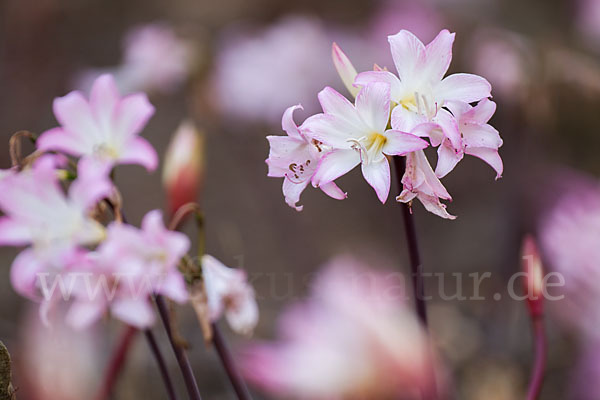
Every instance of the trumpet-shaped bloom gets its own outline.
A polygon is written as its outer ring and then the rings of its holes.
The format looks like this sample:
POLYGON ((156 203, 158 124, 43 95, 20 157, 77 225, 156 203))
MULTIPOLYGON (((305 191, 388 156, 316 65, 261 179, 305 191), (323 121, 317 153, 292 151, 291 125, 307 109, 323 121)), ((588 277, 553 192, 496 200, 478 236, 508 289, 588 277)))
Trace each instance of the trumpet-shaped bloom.
POLYGON ((341 257, 334 260, 323 272, 318 275, 309 298, 286 311, 280 322, 280 339, 274 343, 258 343, 251 346, 242 354, 242 370, 249 380, 279 398, 302 399, 357 399, 418 398, 421 390, 427 393, 433 382, 428 372, 431 360, 428 351, 428 341, 416 319, 404 303, 403 281, 399 275, 377 272, 346 257, 341 257))
POLYGON ((99 245, 98 251, 88 253, 75 269, 79 273, 71 277, 75 280, 73 293, 76 299, 68 312, 67 321, 76 328, 83 328, 94 322, 108 309, 117 318, 131 325, 142 328, 150 326, 154 320, 154 313, 148 297, 154 293, 159 293, 179 303, 187 302, 188 294, 183 277, 177 268, 178 262, 186 253, 190 246, 189 239, 184 234, 166 229, 162 220, 162 212, 155 210, 148 213, 143 219, 141 229, 130 225, 113 222, 107 227, 107 239, 99 245))
POLYGON ((77 246, 97 243, 104 238, 104 229, 101 224, 90 217, 89 213, 99 200, 110 195, 112 191, 112 184, 108 178, 108 167, 104 164, 98 164, 95 160, 83 159, 78 163, 78 177, 71 185, 67 196, 60 186, 57 167, 66 160, 58 156, 44 155, 34 162, 32 166, 21 172, 10 172, 0 180, 0 207, 5 214, 0 220, 0 244, 16 246, 31 245, 31 248, 25 250, 15 259, 11 271, 11 280, 14 287, 21 294, 31 297, 35 295, 37 273, 52 265, 60 268, 64 259, 77 246))
POLYGON ((319 92, 319 97, 324 113, 310 117, 305 123, 306 128, 312 138, 331 146, 332 150, 321 159, 316 173, 312 179, 313 185, 319 187, 336 179, 360 164, 364 178, 375 190, 380 201, 384 203, 388 196, 390 188, 390 167, 386 155, 402 155, 422 149, 428 146, 427 142, 411 134, 387 128, 390 112, 390 84, 377 82, 364 86, 357 96, 355 106, 333 89, 328 87, 319 92))
POLYGON ((119 163, 126 164, 139 164, 150 170, 154 170, 158 162, 157 154, 152 146, 138 135, 154 112, 154 107, 150 104, 146 95, 138 92, 121 98, 112 75, 102 75, 93 84, 89 101, 77 90, 54 100, 53 109, 56 117, 61 126, 44 132, 37 141, 38 149, 44 151, 61 151, 74 156, 85 156, 97 158, 112 165, 119 163))
MULTIPOLYGON (((298 128, 293 119, 293 111, 303 108, 299 105, 287 108, 282 119, 282 127, 288 136, 267 136, 270 146, 270 155, 266 161, 269 168, 268 177, 284 177, 282 190, 287 204, 298 211, 302 210, 303 206, 297 206, 300 196, 311 180, 316 172, 318 164, 321 158, 330 151, 330 147, 308 137, 302 128, 298 128)), ((346 198, 346 194, 333 182, 328 182, 320 186, 321 190, 332 198, 341 200, 346 198)))
POLYGON ((451 215, 447 212, 446 207, 439 199, 451 200, 451 196, 447 191, 433 171, 423 151, 417 151, 408 155, 406 161, 406 170, 402 180, 403 190, 396 200, 402 202, 407 203, 416 198, 420 201, 427 210, 434 214, 447 219, 455 219, 456 217, 451 215))
POLYGON ((211 321, 217 321, 224 313, 230 327, 236 332, 242 334, 251 334, 258 321, 259 314, 254 292, 253 288, 247 281, 247 276, 244 270, 229 268, 213 257, 205 254, 202 258, 202 272, 208 301, 208 305, 211 321))

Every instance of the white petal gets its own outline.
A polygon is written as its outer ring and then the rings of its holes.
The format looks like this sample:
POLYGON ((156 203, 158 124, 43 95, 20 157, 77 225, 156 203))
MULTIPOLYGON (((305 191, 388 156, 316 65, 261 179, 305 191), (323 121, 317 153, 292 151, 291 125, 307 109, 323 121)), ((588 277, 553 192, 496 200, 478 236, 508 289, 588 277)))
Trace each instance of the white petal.
POLYGON ((329 153, 322 158, 319 164, 316 172, 312 179, 313 186, 317 187, 323 184, 331 182, 350 171, 360 163, 360 154, 356 151, 351 149, 349 150, 336 150, 329 153))
POLYGON ((381 161, 362 164, 362 172, 365 179, 374 189, 380 201, 384 204, 389 194, 391 181, 390 172, 390 168, 388 160, 384 157, 381 161))

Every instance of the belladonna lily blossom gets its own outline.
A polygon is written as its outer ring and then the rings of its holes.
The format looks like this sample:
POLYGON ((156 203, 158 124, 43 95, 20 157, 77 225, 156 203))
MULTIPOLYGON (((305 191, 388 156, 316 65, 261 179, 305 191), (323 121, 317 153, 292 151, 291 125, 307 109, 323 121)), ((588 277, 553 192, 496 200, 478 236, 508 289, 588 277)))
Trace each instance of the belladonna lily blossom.
POLYGON ((334 260, 316 277, 309 299, 294 305, 284 313, 279 326, 279 339, 272 343, 255 343, 242 352, 241 363, 243 372, 249 380, 278 398, 301 399, 418 399, 434 385, 431 374, 427 373, 431 365, 428 340, 418 322, 404 302, 403 281, 399 274, 376 272, 348 257, 339 257, 334 260))
POLYGON ((78 177, 71 185, 66 196, 60 184, 57 168, 67 161, 62 156, 43 155, 22 172, 10 171, 0 181, 0 207, 5 214, 0 220, 0 244, 16 246, 31 245, 17 256, 11 270, 11 281, 13 286, 20 294, 30 297, 37 297, 37 274, 52 269, 60 270, 77 246, 93 245, 105 237, 105 231, 103 226, 89 216, 98 201, 112 193, 112 183, 108 180, 108 167, 91 159, 82 159, 78 164, 78 177))
POLYGON ((188 295, 184 279, 177 267, 179 262, 189 249, 190 241, 184 234, 168 230, 164 225, 161 211, 155 210, 147 213, 142 222, 141 229, 125 224, 114 222, 107 227, 107 238, 100 245, 96 251, 88 253, 74 269, 79 274, 73 275, 75 300, 67 315, 67 322, 77 328, 82 328, 94 323, 108 308, 113 316, 133 326, 141 328, 150 326, 154 320, 154 313, 148 297, 154 293, 161 294, 179 303, 187 301, 188 295))
POLYGON ((242 334, 251 334, 255 327, 258 321, 259 314, 254 292, 252 286, 248 283, 245 271, 238 269, 229 268, 213 257, 205 254, 202 258, 202 272, 207 296, 210 318, 214 323, 224 314, 230 327, 236 332, 242 334))
POLYGON ((388 196, 391 182, 389 162, 385 155, 403 155, 428 147, 427 142, 409 133, 387 128, 390 114, 390 85, 386 83, 377 82, 364 86, 358 94, 355 106, 332 88, 327 87, 318 94, 324 113, 309 117, 304 125, 312 138, 331 146, 332 150, 321 159, 316 173, 312 179, 313 185, 317 187, 327 184, 348 172, 360 164, 364 178, 375 190, 380 201, 384 203, 388 196))
POLYGON ((91 90, 89 101, 77 90, 54 100, 53 109, 56 117, 61 126, 44 132, 37 141, 38 149, 44 151, 60 151, 75 156, 86 156, 95 158, 111 164, 139 164, 150 170, 154 170, 158 162, 157 154, 152 146, 138 135, 154 112, 154 107, 150 104, 146 95, 138 92, 121 98, 112 75, 102 75, 95 81, 91 90))
MULTIPOLYGON (((298 211, 302 210, 303 206, 297 206, 301 194, 310 182, 316 172, 319 161, 332 149, 323 143, 308 136, 304 127, 298 127, 293 120, 293 112, 298 109, 302 109, 302 106, 298 105, 287 108, 282 119, 282 127, 288 136, 267 136, 270 146, 270 155, 266 161, 269 168, 268 177, 284 177, 282 188, 286 203, 298 211)), ((321 190, 334 199, 346 199, 346 194, 332 181, 320 185, 321 190)))

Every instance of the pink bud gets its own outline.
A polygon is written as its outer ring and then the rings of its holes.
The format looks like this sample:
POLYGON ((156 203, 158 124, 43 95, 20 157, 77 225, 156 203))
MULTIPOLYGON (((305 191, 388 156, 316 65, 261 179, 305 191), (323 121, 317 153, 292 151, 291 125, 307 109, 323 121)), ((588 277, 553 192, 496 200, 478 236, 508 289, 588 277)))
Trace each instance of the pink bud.
POLYGON ((356 70, 346 55, 336 43, 333 43, 332 48, 332 57, 334 65, 345 86, 352 95, 352 96, 356 97, 360 89, 353 85, 355 78, 357 74, 356 70))
POLYGON ((169 214, 173 215, 179 207, 187 203, 196 201, 198 190, 203 181, 204 149, 204 137, 190 120, 182 122, 173 136, 167 149, 163 171, 163 184, 167 193, 168 208, 169 214))
POLYGON ((522 268, 525 275, 525 289, 529 310, 532 316, 540 316, 543 311, 543 268, 540 256, 535 239, 530 235, 526 235, 523 241, 521 253, 522 261, 522 268))

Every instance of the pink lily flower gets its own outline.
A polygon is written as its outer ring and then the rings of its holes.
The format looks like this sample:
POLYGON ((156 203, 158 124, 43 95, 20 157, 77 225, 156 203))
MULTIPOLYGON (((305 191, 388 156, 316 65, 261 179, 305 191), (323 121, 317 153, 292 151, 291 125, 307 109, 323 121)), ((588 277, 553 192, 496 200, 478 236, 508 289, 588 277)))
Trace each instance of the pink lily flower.
POLYGON ((89 101, 77 90, 54 100, 53 109, 56 117, 61 126, 44 132, 37 141, 37 149, 44 151, 60 151, 75 156, 85 156, 97 158, 112 165, 119 163, 124 164, 139 164, 150 170, 155 170, 159 161, 155 150, 147 141, 138 135, 154 112, 154 107, 150 104, 146 95, 138 92, 121 98, 112 75, 102 75, 93 84, 89 101))
MULTIPOLYGON (((284 177, 282 190, 287 204, 298 211, 302 210, 304 206, 297 206, 300 196, 316 172, 317 166, 321 158, 330 151, 329 146, 308 137, 303 127, 298 128, 293 119, 293 112, 297 109, 302 109, 302 105, 297 105, 288 108, 284 113, 282 120, 282 127, 288 136, 267 136, 270 146, 270 154, 267 160, 269 177, 284 177)), ((328 182, 320 186, 321 190, 330 197, 340 200, 344 199, 348 196, 333 182, 328 182)))
POLYGON ((164 225, 161 211, 155 210, 148 213, 143 219, 141 230, 130 225, 113 222, 107 227, 107 239, 99 245, 98 251, 88 253, 75 270, 81 274, 73 276, 76 282, 73 295, 76 299, 67 313, 67 322, 72 326, 79 329, 89 326, 98 319, 109 308, 112 315, 126 323, 141 328, 149 327, 154 321, 154 313, 148 297, 154 293, 159 293, 179 303, 187 302, 188 294, 184 279, 177 267, 179 261, 186 253, 190 247, 189 239, 184 234, 168 230, 164 225))
POLYGON ((318 275, 309 298, 285 311, 279 326, 279 339, 275 342, 259 342, 248 347, 242 354, 241 361, 242 371, 250 381, 278 398, 295 399, 333 399, 348 400, 357 399, 420 398, 420 390, 428 391, 434 383, 428 371, 432 361, 429 355, 427 338, 416 319, 404 303, 403 278, 397 274, 378 272, 347 257, 339 257, 334 260, 318 275))
POLYGON ((21 172, 10 172, 0 180, 0 208, 5 214, 0 220, 0 245, 18 246, 32 245, 17 256, 11 270, 11 282, 16 291, 27 297, 35 297, 37 274, 52 266, 61 269, 64 261, 76 247, 95 244, 102 240, 105 235, 104 227, 88 215, 100 199, 109 196, 114 188, 108 177, 108 167, 104 164, 99 165, 95 160, 81 159, 78 165, 78 177, 70 186, 67 196, 61 188, 57 168, 66 160, 59 156, 43 155, 30 167, 21 172))
POLYGON ((208 306, 211 320, 215 323, 224 313, 230 327, 236 332, 242 334, 247 335, 251 334, 258 322, 259 314, 258 307, 255 298, 254 290, 247 280, 247 276, 245 270, 229 268, 213 257, 205 254, 202 258, 202 271, 208 302, 208 306))
MULTIPOLYGON (((403 129, 409 132, 420 123, 431 122, 442 108, 450 101, 475 102, 491 96, 491 85, 483 78, 477 75, 461 73, 444 77, 449 67, 452 57, 452 47, 455 35, 447 30, 442 30, 433 41, 426 46, 411 32, 403 30, 397 34, 388 37, 394 62, 399 76, 387 71, 372 71, 364 72, 358 75, 355 84, 363 86, 373 82, 387 82, 391 87, 391 98, 398 106, 394 108, 391 121, 394 129, 403 129)), ((461 137, 452 131, 444 132, 457 150, 461 148, 461 137)))
POLYGON ((332 88, 326 87, 318 95, 324 113, 311 116, 304 124, 311 137, 330 146, 333 150, 321 159, 316 173, 312 179, 313 186, 319 187, 332 181, 345 174, 360 164, 364 178, 374 189, 380 201, 385 204, 390 188, 390 167, 386 155, 402 155, 425 148, 428 143, 414 135, 401 131, 387 128, 390 112, 390 87, 388 83, 375 82, 362 88, 356 98, 356 106, 332 88))
POLYGON ((452 200, 450 195, 435 174, 425 154, 422 150, 408 154, 406 161, 406 171, 402 179, 403 191, 396 198, 397 202, 410 203, 413 199, 417 198, 428 211, 443 218, 450 219, 457 218, 446 211, 446 205, 441 203, 440 199, 452 200))

